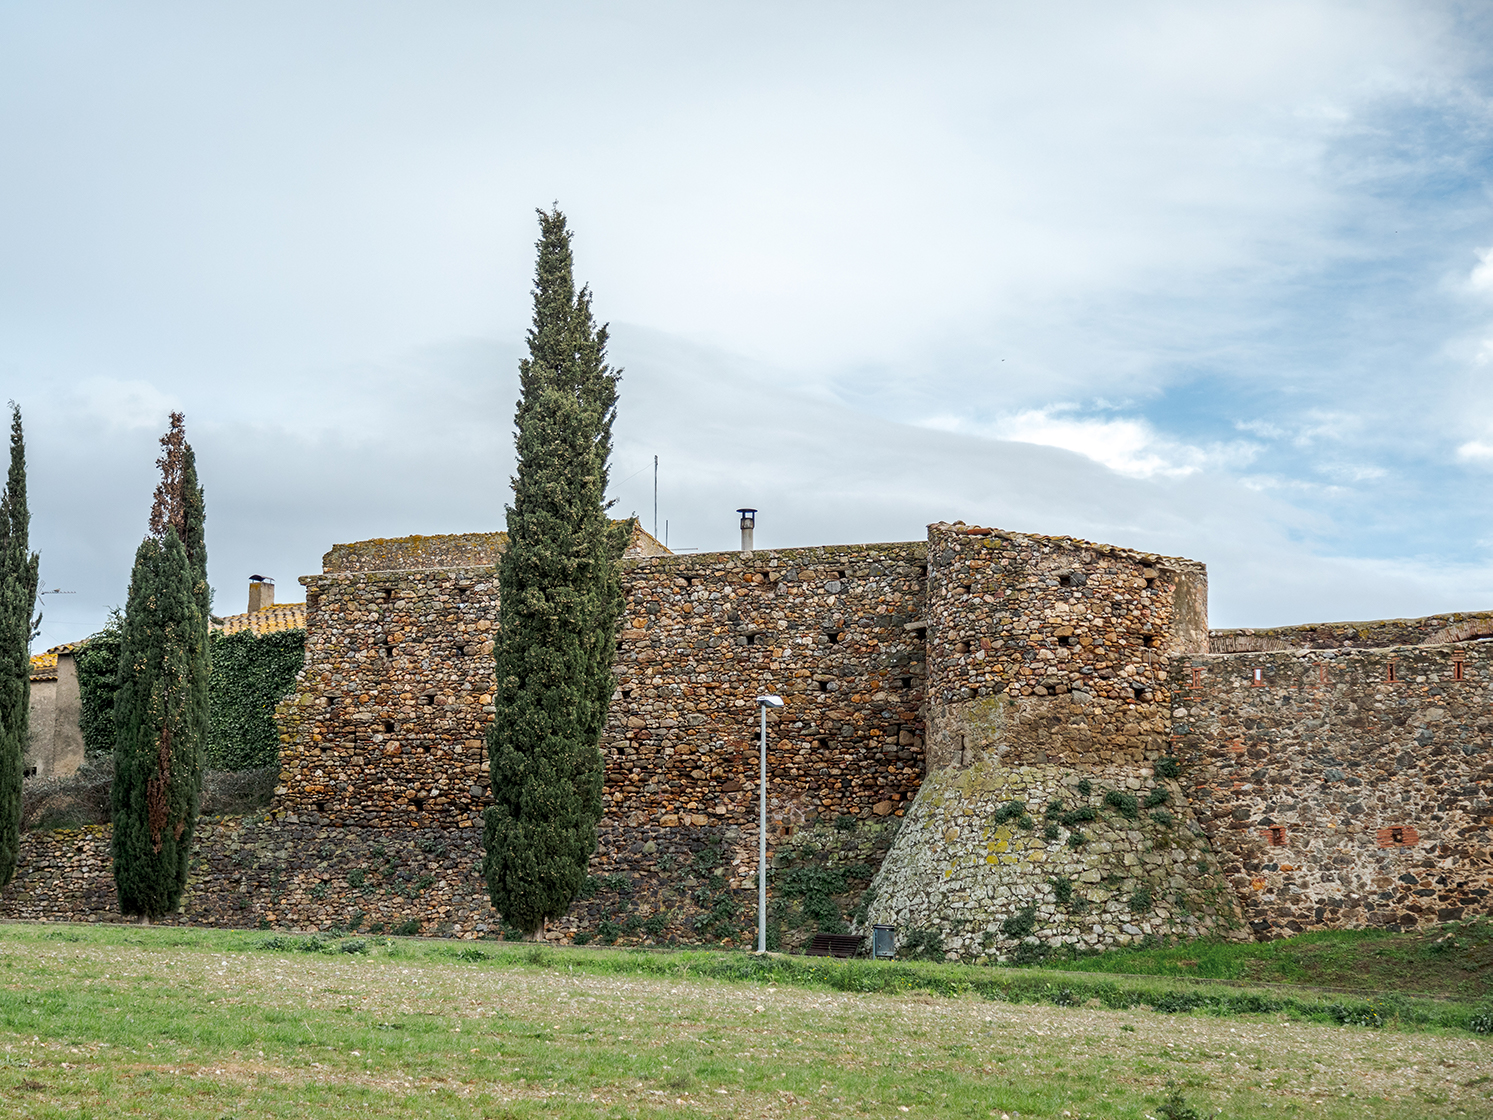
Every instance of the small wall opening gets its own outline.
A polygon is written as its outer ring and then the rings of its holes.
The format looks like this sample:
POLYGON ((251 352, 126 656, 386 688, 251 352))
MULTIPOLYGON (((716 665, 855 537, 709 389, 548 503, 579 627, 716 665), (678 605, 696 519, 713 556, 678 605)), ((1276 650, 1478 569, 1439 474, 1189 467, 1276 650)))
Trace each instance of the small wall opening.
POLYGON ((1059 638, 1059 645, 1066 647, 1075 647, 1079 645, 1078 637, 1069 635, 1059 638))
POLYGON ((414 808, 416 812, 422 812, 425 805, 424 799, 414 799, 412 802, 414 808))
POLYGON ((382 588, 379 592, 379 599, 385 602, 391 602, 393 598, 394 593, 392 588, 382 588))
POLYGON ((957 654, 967 654, 969 651, 969 644, 965 642, 957 642, 954 647, 954 652, 957 654))
POLYGON ((386 734, 393 734, 396 729, 395 723, 391 721, 385 721, 383 724, 383 729, 386 734))
POLYGON ((817 738, 812 741, 813 749, 818 752, 827 752, 829 745, 828 740, 821 738, 817 738))
POLYGON ((1059 576, 1059 587, 1073 587, 1073 577, 1071 573, 1066 573, 1059 576))
POLYGON ((435 697, 434 694, 423 694, 418 699, 418 704, 424 706, 434 706, 435 697))
POLYGON ((464 645, 458 645, 454 647, 454 655, 459 658, 468 656, 468 648, 464 645))
POLYGON ((1266 829, 1266 838, 1269 846, 1278 847, 1285 845, 1285 828, 1282 826, 1271 826, 1266 829))
POLYGON ((1465 680, 1465 659, 1453 659, 1452 666, 1453 670, 1452 677, 1453 681, 1460 681, 1465 680))
POLYGON ((1252 685, 1258 687, 1263 687, 1265 684, 1262 668, 1254 668, 1252 676, 1252 685))
POLYGON ((1158 648, 1161 644, 1161 639, 1159 635, 1153 634, 1146 634, 1142 636, 1142 643, 1145 648, 1158 648))
POLYGON ((1398 681, 1395 662, 1389 661, 1386 667, 1386 673, 1385 682, 1390 683, 1398 681))
POLYGON ((1193 688, 1200 688, 1202 683, 1203 669, 1194 665, 1191 669, 1191 683, 1193 688))
POLYGON ((844 632, 834 631, 830 631, 826 633, 827 640, 832 644, 839 644, 844 638, 844 632))
POLYGON ((913 677, 902 677, 899 679, 900 683, 900 687, 905 690, 910 690, 913 686, 913 677))
POLYGON ((1143 701, 1147 690, 1143 687, 1135 687, 1132 689, 1133 695, 1133 699, 1136 701, 1143 701))

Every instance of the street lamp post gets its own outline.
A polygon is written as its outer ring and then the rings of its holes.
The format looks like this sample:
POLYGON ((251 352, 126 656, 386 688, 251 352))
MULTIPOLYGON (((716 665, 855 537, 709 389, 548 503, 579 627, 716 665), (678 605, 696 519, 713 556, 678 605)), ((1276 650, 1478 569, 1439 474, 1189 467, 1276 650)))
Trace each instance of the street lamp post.
POLYGON ((783 698, 775 695, 763 695, 756 698, 760 714, 759 830, 759 877, 758 938, 757 953, 765 954, 767 950, 767 726, 767 709, 772 708, 781 708, 784 704, 783 698))

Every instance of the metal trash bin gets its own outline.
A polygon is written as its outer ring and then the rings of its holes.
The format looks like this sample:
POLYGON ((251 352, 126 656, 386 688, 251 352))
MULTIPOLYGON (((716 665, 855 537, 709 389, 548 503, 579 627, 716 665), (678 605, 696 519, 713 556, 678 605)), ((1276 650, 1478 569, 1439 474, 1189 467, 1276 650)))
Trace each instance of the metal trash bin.
POLYGON ((878 924, 873 926, 872 935, 872 959, 895 959, 895 926, 878 924))

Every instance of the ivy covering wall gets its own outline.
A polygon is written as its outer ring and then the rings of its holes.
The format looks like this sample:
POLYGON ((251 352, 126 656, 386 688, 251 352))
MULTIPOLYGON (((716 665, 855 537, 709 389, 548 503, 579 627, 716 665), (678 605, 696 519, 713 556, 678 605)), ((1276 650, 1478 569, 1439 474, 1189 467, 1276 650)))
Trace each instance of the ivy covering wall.
POLYGON ((274 766, 278 764, 279 736, 273 718, 275 705, 289 692, 304 661, 305 630, 297 629, 256 636, 246 629, 227 636, 214 632, 212 644, 212 674, 210 680, 210 724, 207 749, 207 768, 213 770, 246 770, 274 766))
POLYGON ((117 686, 118 664, 121 641, 120 618, 114 611, 106 628, 85 640, 75 657, 81 705, 80 724, 86 757, 112 756, 115 742, 114 711, 114 697, 117 686))
MULTIPOLYGON (((288 630, 257 637, 246 630, 227 636, 215 631, 211 636, 210 721, 207 750, 207 769, 238 771, 277 765, 279 741, 273 718, 275 705, 289 692, 304 661, 305 630, 288 630)), ((89 638, 77 661, 82 710, 80 723, 87 754, 110 755, 114 741, 114 701, 120 644, 119 629, 113 625, 89 638)))

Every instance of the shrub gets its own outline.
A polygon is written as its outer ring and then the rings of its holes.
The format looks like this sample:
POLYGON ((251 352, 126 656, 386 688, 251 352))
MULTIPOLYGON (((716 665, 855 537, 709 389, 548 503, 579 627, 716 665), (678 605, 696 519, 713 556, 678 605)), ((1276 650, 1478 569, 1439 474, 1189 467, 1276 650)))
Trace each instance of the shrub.
POLYGON ((1032 933, 1035 927, 1036 908, 1033 904, 1028 906, 1003 920, 1001 924, 1001 932, 1006 939, 1018 940, 1024 938, 1032 933))
POLYGON ((1097 811, 1091 807, 1082 807, 1063 814, 1060 820, 1062 825, 1071 829, 1078 824, 1091 822, 1097 819, 1097 811))
POLYGON ((1092 783, 1087 777, 1077 782, 1075 788, 1079 794, 1086 797, 1091 795, 1092 791, 1092 783))
POLYGON ((1053 888, 1055 897, 1059 904, 1066 907, 1072 902, 1073 894, 1073 885, 1071 880, 1065 877, 1059 876, 1050 879, 1049 881, 1053 888))
POLYGON ((397 936, 415 936, 419 934, 421 929, 421 924, 419 919, 411 918, 393 927, 390 931, 391 934, 397 936))
POLYGON ((1469 1030, 1475 1033, 1484 1034, 1493 1034, 1493 1004, 1485 1004, 1474 1012, 1469 1022, 1469 1030))
POLYGON ((1028 816, 1024 802, 1017 800, 1010 800, 999 806, 992 815, 993 824, 999 825, 1028 816))
POLYGON ((1165 779, 1176 779, 1179 775, 1179 767, 1177 759, 1170 757, 1159 759, 1153 768, 1156 776, 1165 779))
POLYGON ((856 829, 858 822, 858 818, 852 815, 839 815, 834 822, 834 829, 841 831, 850 831, 856 829))
POLYGON ((1082 831, 1072 831, 1068 838, 1067 843, 1070 848, 1077 849, 1087 842, 1087 837, 1082 831))
POLYGON ((1132 913, 1139 914, 1148 913, 1152 908, 1154 901, 1152 889, 1147 885, 1138 885, 1132 892, 1129 898, 1129 908, 1132 913))
POLYGON ((905 935, 897 947, 897 956, 902 959, 940 961, 944 959, 943 936, 938 930, 911 930, 905 935))
POLYGON ((354 889, 361 889, 365 884, 366 878, 366 874, 364 870, 360 868, 355 868, 348 872, 347 877, 347 881, 350 887, 354 889))
POLYGON ((1158 1120, 1202 1120, 1201 1114, 1187 1103, 1177 1086, 1173 1083, 1169 1085, 1170 1091, 1167 1097, 1157 1109, 1158 1120))
POLYGON ((1165 828, 1172 828, 1176 822, 1175 818, 1170 812, 1164 809, 1157 809, 1150 814, 1151 819, 1160 825, 1165 828))
POLYGON ((589 944, 593 937, 592 933, 584 931, 579 931, 574 935, 573 942, 576 946, 583 946, 589 944))
POLYGON ((1055 841, 1059 839, 1061 832, 1059 826, 1055 823, 1050 822, 1044 827, 1043 834, 1044 839, 1048 841, 1055 841))
POLYGON ((1138 818, 1139 803, 1137 798, 1133 795, 1119 790, 1110 790, 1105 794, 1104 803, 1114 809, 1127 819, 1134 820, 1138 818))
POLYGON ((1170 801, 1171 795, 1169 791, 1162 787, 1157 787, 1149 792, 1144 802, 1144 807, 1150 809, 1167 804, 1170 801))

